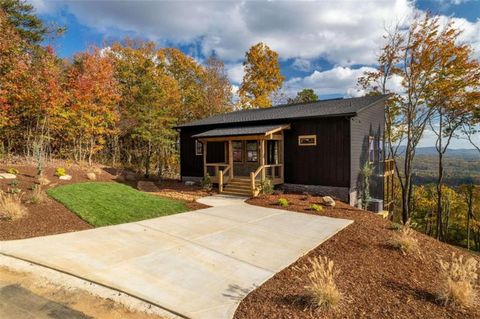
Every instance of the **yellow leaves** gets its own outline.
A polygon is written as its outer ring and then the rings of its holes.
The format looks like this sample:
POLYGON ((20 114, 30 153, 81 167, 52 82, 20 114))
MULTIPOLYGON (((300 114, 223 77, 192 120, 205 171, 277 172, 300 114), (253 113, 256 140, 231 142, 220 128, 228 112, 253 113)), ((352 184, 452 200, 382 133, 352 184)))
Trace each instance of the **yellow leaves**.
POLYGON ((282 87, 284 78, 281 74, 278 59, 278 54, 270 49, 265 43, 258 43, 250 48, 246 54, 246 58, 244 63, 245 73, 243 81, 239 91, 241 107, 246 108, 263 108, 271 106, 270 95, 282 87))

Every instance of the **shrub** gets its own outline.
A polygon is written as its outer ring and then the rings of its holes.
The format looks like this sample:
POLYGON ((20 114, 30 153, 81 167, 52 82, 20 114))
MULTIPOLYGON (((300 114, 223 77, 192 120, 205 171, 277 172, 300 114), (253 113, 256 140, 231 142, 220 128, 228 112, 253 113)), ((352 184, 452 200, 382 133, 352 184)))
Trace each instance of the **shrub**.
POLYGON ((210 175, 207 173, 203 178, 201 182, 202 188, 209 191, 212 189, 212 185, 210 175))
POLYGON ((303 192, 302 195, 303 195, 301 199, 306 201, 310 199, 311 197, 310 193, 306 192, 303 192))
POLYGON ((310 209, 314 211, 319 212, 323 211, 324 209, 322 205, 314 204, 313 203, 310 207, 310 209))
MULTIPOLYGON (((334 269, 334 262, 326 257, 314 257, 308 259, 308 264, 301 267, 296 267, 295 270, 300 273, 308 273, 308 283, 305 287, 311 298, 313 307, 318 308, 325 308, 327 309, 336 307, 342 299, 342 295, 335 283, 335 277, 339 272, 334 269)), ((302 279, 299 275, 297 278, 302 279)))
POLYGON ((263 195, 270 195, 272 194, 274 190, 273 185, 270 179, 265 179, 260 182, 260 193, 263 195))
POLYGON ((20 182, 18 180, 14 180, 10 182, 9 185, 13 187, 15 187, 19 186, 20 182))
POLYGON ((285 198, 279 198, 277 202, 278 205, 283 207, 287 207, 289 204, 288 200, 285 198))
POLYGON ((35 204, 41 203, 45 201, 46 197, 47 197, 45 193, 40 186, 34 188, 31 196, 29 200, 30 203, 35 204))
POLYGON ((440 298, 443 300, 445 304, 452 302, 461 307, 469 307, 475 305, 477 302, 477 295, 475 288, 478 278, 478 261, 471 257, 465 260, 464 260, 463 256, 456 257, 454 252, 452 255, 451 262, 439 260, 443 282, 442 289, 440 293, 440 298))
POLYGON ((92 180, 96 180, 96 174, 94 172, 90 172, 86 174, 87 179, 92 180))
POLYGON ((59 177, 67 175, 66 169, 63 167, 58 167, 56 170, 54 175, 59 177))
POLYGON ((9 168, 7 171, 7 173, 15 175, 18 175, 19 174, 19 170, 18 170, 14 168, 9 168))
POLYGON ((15 220, 24 217, 27 213, 26 209, 21 202, 21 194, 7 194, 0 191, 0 216, 2 219, 15 220))
POLYGON ((419 256, 421 256, 419 245, 417 240, 414 236, 414 230, 410 227, 410 223, 408 221, 405 225, 401 226, 400 230, 395 232, 391 239, 391 245, 395 248, 399 249, 404 255, 411 254, 416 254, 419 256))

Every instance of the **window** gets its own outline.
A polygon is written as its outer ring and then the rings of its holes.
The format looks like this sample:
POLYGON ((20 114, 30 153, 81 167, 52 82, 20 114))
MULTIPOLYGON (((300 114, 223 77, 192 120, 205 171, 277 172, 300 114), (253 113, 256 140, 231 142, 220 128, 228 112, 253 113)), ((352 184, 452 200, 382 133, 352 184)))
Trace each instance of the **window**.
POLYGON ((379 162, 383 161, 384 159, 384 151, 383 146, 384 148, 384 143, 382 138, 379 139, 378 150, 378 158, 379 162))
POLYGON ((373 136, 369 136, 369 162, 372 163, 375 161, 375 138, 373 136))
POLYGON ((317 145, 317 139, 316 135, 302 135, 298 137, 298 145, 301 146, 313 146, 317 145))
POLYGON ((258 145, 257 141, 247 141, 246 143, 247 157, 247 161, 250 162, 257 162, 258 160, 258 145))
POLYGON ((203 155, 203 143, 202 143, 197 140, 195 140, 195 154, 199 156, 202 155, 203 155))
POLYGON ((243 145, 242 141, 234 141, 232 142, 233 156, 233 161, 236 162, 242 162, 243 160, 243 145))

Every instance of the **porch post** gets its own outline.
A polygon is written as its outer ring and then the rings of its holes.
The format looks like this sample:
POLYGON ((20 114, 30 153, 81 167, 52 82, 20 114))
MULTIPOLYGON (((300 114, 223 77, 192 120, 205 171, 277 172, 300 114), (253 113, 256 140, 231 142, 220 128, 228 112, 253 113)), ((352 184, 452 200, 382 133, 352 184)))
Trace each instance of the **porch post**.
POLYGON ((204 172, 204 176, 208 175, 207 174, 207 165, 206 167, 207 162, 206 157, 207 159, 207 141, 204 141, 203 144, 203 160, 204 172))
POLYGON ((280 177, 282 184, 284 181, 284 132, 282 129, 281 136, 281 140, 279 144, 279 163, 281 164, 280 169, 280 177))
POLYGON ((228 157, 230 169, 229 172, 229 179, 232 180, 234 175, 233 168, 233 144, 232 140, 229 140, 228 143, 228 157))
MULTIPOLYGON (((260 140, 260 165, 263 166, 265 165, 265 140, 261 139, 263 140, 260 140)), ((265 176, 266 172, 264 167, 261 172, 261 179, 262 181, 265 180, 265 176)))

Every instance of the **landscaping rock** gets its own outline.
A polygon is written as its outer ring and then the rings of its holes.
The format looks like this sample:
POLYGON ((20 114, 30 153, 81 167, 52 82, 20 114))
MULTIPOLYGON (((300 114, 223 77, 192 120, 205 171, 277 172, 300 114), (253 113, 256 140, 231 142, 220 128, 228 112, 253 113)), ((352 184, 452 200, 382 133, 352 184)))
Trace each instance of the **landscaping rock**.
POLYGON ((91 172, 90 172, 86 174, 86 177, 90 180, 96 180, 96 178, 97 178, 95 173, 91 172))
POLYGON ((62 180, 67 180, 67 181, 72 179, 72 176, 70 175, 62 175, 64 176, 60 176, 59 179, 62 180))
POLYGON ((16 175, 8 173, 0 173, 0 179, 16 179, 16 175))
POLYGON ((189 186, 193 186, 197 184, 193 181, 185 181, 185 185, 189 186))
POLYGON ((160 190, 156 184, 155 186, 155 183, 151 181, 139 181, 137 184, 138 191, 139 190, 145 192, 159 192, 160 190))
POLYGON ((322 204, 323 204, 329 207, 335 207, 335 203, 336 204, 333 198, 329 196, 326 196, 322 197, 322 204))

